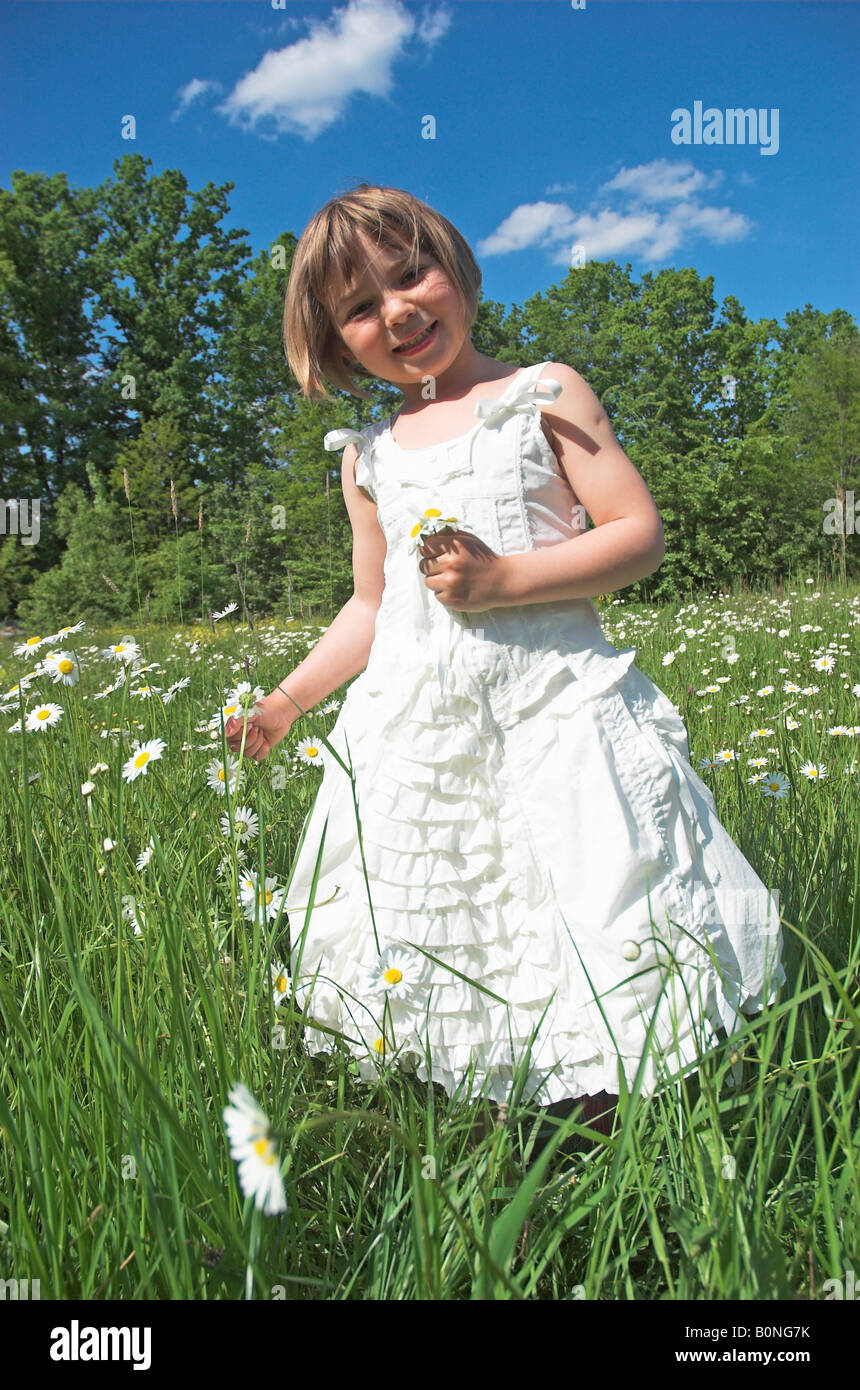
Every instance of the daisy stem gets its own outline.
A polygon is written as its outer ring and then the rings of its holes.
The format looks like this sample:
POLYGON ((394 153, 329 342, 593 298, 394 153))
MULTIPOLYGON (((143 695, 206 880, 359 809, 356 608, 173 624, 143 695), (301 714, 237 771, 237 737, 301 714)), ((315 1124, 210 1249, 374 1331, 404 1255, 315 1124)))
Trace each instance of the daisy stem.
POLYGON ((245 1300, 253 1300, 253 1286, 254 1280, 253 1267, 256 1260, 259 1247, 261 1220, 261 1213, 255 1206, 252 1211, 249 1243, 248 1262, 246 1266, 245 1281, 245 1300))

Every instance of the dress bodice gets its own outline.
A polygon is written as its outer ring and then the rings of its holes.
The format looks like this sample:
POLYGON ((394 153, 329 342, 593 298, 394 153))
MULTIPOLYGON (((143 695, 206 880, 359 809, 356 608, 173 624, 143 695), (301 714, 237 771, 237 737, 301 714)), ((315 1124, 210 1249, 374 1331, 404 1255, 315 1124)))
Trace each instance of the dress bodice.
POLYGON ((512 555, 569 540, 587 531, 586 517, 541 427, 540 408, 555 401, 563 388, 557 380, 540 374, 553 363, 540 363, 522 369, 499 397, 480 400, 474 408, 478 421, 466 435, 418 450, 403 450, 392 438, 390 416, 360 431, 342 428, 325 434, 325 449, 338 451, 353 441, 358 449, 354 480, 376 503, 379 522, 386 538, 385 589, 376 624, 377 639, 390 632, 392 645, 408 645, 410 632, 426 647, 428 633, 435 633, 439 664, 455 664, 456 629, 480 633, 481 638, 505 648, 508 676, 519 678, 546 653, 600 651, 604 656, 617 654, 604 637, 596 609, 589 598, 493 608, 483 613, 458 613, 445 607, 428 587, 419 569, 413 533, 428 509, 437 508, 441 518, 456 517, 456 528, 473 533, 498 555, 512 555))

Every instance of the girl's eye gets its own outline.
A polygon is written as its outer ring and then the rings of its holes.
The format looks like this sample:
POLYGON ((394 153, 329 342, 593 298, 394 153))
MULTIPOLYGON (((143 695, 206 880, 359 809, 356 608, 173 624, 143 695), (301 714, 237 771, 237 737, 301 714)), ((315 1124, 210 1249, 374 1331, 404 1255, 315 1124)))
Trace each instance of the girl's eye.
MULTIPOLYGON (((417 267, 411 267, 404 271, 400 280, 422 276, 428 269, 428 265, 420 265, 417 267)), ((363 313, 369 307, 368 303, 362 302, 351 309, 346 317, 350 319, 363 313)))

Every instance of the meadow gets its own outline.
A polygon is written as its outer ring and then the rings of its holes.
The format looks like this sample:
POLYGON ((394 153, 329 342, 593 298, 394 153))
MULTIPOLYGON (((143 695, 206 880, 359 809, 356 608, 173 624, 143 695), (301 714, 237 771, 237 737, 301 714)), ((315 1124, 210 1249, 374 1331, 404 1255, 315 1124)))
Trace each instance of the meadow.
POLYGON ((480 1099, 446 1096, 378 1058, 376 1081, 362 1081, 346 1048, 310 1057, 288 979, 290 927, 282 906, 292 859, 343 691, 301 719, 268 761, 236 763, 223 740, 223 718, 291 672, 321 634, 306 624, 238 623, 230 605, 213 624, 93 630, 78 613, 56 615, 58 630, 0 638, 2 837, 0 892, 0 1277, 40 1281, 42 1299, 533 1300, 823 1299, 859 1265, 860 987, 857 898, 860 591, 799 575, 781 592, 716 594, 656 608, 606 598, 598 604, 609 640, 637 648, 636 662, 676 703, 689 729, 692 764, 715 793, 721 820, 781 905, 787 981, 776 1004, 706 1053, 692 1078, 671 1078, 654 1098, 621 1095, 614 1134, 604 1141, 574 1116, 553 1123, 515 1091, 500 1122, 475 1141, 480 1099), (246 1195, 228 1140, 223 1108, 240 1082, 272 1123, 249 1136, 250 1174, 268 1158, 269 1192, 285 1197, 267 1212, 246 1195))

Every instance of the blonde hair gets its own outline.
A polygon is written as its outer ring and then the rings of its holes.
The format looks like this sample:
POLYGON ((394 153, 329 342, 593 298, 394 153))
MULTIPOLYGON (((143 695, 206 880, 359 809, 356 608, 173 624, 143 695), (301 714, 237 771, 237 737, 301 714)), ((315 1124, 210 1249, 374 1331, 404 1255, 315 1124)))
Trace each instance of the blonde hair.
POLYGON ((376 245, 398 250, 408 248, 414 266, 422 253, 431 255, 459 290, 469 329, 476 318, 482 274, 469 246, 451 222, 405 190, 362 183, 346 193, 332 198, 309 222, 295 247, 285 299, 283 326, 286 358, 303 394, 312 399, 333 399, 323 378, 363 400, 371 397, 355 383, 356 366, 335 326, 333 291, 336 276, 349 285, 356 267, 359 233, 369 233, 376 237, 376 245))

